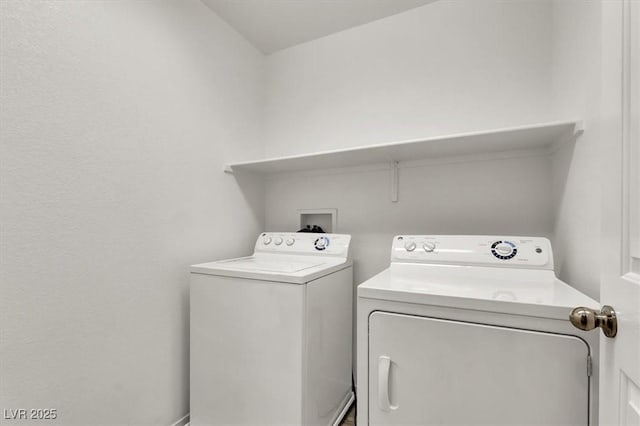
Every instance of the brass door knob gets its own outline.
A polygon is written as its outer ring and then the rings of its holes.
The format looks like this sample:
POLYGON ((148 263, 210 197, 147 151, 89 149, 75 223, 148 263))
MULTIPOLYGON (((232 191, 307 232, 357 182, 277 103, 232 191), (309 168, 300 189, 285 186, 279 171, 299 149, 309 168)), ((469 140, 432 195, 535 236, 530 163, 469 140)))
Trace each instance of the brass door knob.
POLYGON ((576 328, 587 331, 600 327, 606 337, 614 338, 617 333, 617 322, 615 310, 610 306, 604 305, 600 312, 586 307, 578 307, 572 310, 569 317, 571 322, 576 328))

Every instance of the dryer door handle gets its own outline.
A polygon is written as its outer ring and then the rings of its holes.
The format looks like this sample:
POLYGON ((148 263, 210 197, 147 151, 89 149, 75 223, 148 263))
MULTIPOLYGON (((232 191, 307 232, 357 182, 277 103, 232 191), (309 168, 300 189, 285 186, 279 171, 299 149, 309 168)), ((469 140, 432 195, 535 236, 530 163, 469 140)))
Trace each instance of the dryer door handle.
POLYGON ((391 367, 391 359, 387 356, 380 356, 378 360, 378 404, 380 409, 387 412, 398 409, 398 405, 392 405, 389 396, 389 379, 391 367))

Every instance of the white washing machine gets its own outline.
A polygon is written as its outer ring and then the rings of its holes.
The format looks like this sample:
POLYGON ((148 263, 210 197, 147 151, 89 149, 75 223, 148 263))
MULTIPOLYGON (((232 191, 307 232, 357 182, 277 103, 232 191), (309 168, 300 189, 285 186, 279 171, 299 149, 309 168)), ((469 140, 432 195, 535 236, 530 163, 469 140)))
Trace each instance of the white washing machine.
POLYGON ((599 304, 556 278, 553 267, 552 247, 545 238, 474 236, 397 236, 392 240, 391 267, 358 286, 357 315, 357 425, 592 425, 597 423, 597 361, 598 335, 573 328, 569 320, 570 309, 579 306, 595 306, 599 304))
POLYGON ((258 239, 252 256, 191 266, 190 309, 190 424, 194 426, 205 425, 331 425, 339 422, 353 400, 352 379, 352 263, 349 257, 350 235, 298 233, 263 233, 258 239))

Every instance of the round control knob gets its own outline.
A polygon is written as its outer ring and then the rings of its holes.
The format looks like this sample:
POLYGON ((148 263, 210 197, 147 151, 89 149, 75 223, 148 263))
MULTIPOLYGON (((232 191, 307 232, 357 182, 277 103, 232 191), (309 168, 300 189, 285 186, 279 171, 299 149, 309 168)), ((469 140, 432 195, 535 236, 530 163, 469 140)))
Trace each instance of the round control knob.
POLYGON ((509 241, 503 240, 505 241, 495 241, 491 246, 491 253, 497 258, 503 260, 509 260, 515 257, 518 251, 516 245, 509 241))
POLYGON ((293 238, 288 238, 286 241, 286 245, 288 246, 292 246, 295 242, 295 239, 293 238))
POLYGON ((500 244, 495 247, 495 251, 499 254, 503 256, 507 256, 511 254, 513 250, 513 249, 510 245, 506 244, 502 243, 504 244, 500 244))
POLYGON ((410 252, 414 251, 416 247, 416 243, 413 241, 407 241, 404 246, 405 250, 410 252))
POLYGON ((423 244, 423 248, 425 252, 432 252, 435 250, 436 246, 436 244, 432 242, 426 242, 423 244))
POLYGON ((314 245, 317 250, 325 250, 326 248, 329 244, 329 239, 325 237, 320 237, 315 240, 314 245))
POLYGON ((269 245, 271 243, 272 239, 270 236, 265 236, 263 239, 263 244, 265 245, 269 245))
POLYGON ((278 246, 282 244, 283 240, 281 237, 276 237, 274 241, 275 245, 279 245, 278 246))

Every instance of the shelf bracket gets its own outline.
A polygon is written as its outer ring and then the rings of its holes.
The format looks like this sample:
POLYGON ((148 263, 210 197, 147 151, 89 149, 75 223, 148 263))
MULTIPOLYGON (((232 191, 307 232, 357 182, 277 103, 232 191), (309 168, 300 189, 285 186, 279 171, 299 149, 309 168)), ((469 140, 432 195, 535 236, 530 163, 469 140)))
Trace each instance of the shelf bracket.
POLYGON ((225 165, 223 168, 223 172, 228 174, 232 174, 234 173, 232 167, 229 165, 225 165))
POLYGON ((391 200, 394 204, 398 202, 399 175, 399 166, 398 161, 391 162, 391 200))

